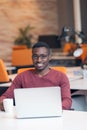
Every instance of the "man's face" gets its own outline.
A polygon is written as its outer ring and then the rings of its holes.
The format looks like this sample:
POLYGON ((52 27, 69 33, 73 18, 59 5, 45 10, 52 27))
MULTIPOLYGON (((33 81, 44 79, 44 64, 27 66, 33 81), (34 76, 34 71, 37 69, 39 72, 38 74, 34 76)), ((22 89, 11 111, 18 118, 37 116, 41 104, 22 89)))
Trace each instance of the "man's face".
POLYGON ((43 47, 38 47, 40 48, 34 48, 32 51, 32 55, 33 63, 36 69, 39 70, 44 70, 49 64, 49 60, 50 56, 49 56, 47 48, 43 47))

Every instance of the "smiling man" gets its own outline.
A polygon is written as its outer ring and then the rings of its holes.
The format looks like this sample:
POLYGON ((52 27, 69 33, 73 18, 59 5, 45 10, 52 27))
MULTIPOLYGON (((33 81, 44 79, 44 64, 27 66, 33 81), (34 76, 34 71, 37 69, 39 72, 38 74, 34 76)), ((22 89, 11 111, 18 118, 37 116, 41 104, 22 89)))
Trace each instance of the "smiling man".
POLYGON ((63 73, 59 71, 54 70, 49 67, 50 54, 50 50, 49 46, 45 43, 41 42, 39 42, 35 44, 32 48, 32 58, 35 69, 29 70, 28 70, 17 75, 13 81, 11 85, 8 89, 0 98, 0 109, 3 110, 3 104, 2 102, 4 98, 14 98, 14 89, 17 88, 28 88, 45 87, 56 86, 60 86, 61 90, 62 102, 62 108, 65 109, 70 109, 71 107, 72 102, 71 98, 70 87, 69 81, 66 75, 66 74, 63 73))

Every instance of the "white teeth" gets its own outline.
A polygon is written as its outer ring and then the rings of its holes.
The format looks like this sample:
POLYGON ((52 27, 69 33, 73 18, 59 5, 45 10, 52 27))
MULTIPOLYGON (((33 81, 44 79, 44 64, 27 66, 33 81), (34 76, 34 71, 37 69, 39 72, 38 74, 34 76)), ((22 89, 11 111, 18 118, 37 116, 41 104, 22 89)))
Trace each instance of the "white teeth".
POLYGON ((44 64, 37 64, 37 66, 42 66, 44 64))

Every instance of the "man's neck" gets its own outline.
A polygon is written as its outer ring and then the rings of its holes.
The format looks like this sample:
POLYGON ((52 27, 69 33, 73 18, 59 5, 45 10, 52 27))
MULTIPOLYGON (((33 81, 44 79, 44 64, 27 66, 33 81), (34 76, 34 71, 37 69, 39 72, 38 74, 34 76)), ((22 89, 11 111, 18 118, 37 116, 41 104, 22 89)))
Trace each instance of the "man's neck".
POLYGON ((45 75, 49 73, 50 69, 48 66, 45 70, 41 70, 37 71, 36 72, 39 77, 43 77, 45 75))

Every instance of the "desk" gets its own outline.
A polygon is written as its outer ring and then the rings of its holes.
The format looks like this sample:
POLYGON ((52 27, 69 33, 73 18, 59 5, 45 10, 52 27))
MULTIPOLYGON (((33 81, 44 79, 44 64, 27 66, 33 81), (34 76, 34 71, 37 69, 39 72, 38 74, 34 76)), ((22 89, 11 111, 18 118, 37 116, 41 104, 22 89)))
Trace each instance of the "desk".
MULTIPOLYGON (((9 83, 1 83, 0 86, 0 96, 6 91, 11 84, 11 82, 7 82, 9 83)), ((13 74, 9 75, 9 77, 12 81, 14 79, 17 74, 13 74)))
POLYGON ((7 82, 9 83, 4 83, 0 84, 0 87, 9 87, 11 84, 11 82, 7 82))
POLYGON ((16 71, 17 68, 11 65, 11 62, 6 62, 3 64, 5 64, 7 72, 9 73, 7 74, 12 74, 13 71, 16 71))
POLYGON ((15 67, 10 66, 6 67, 6 69, 8 73, 8 74, 12 74, 14 70, 15 71, 16 71, 16 67, 15 67))
POLYGON ((11 117, 5 114, 7 113, 3 112, 0 112, 0 130, 6 130, 8 128, 10 130, 52 130, 50 129, 55 130, 87 130, 87 114, 86 112, 74 111, 69 111, 65 110, 63 111, 63 115, 62 117, 54 118, 44 118, 28 119, 17 119, 13 117, 11 117))
MULTIPOLYGON (((0 87, 9 87, 11 84, 11 82, 7 82, 9 83, 4 83, 0 84, 0 87)), ((10 76, 9 74, 9 79, 13 80, 15 78, 17 74, 11 74, 10 76)))
POLYGON ((87 122, 86 124, 87 120, 87 112, 75 111, 64 111, 63 120, 63 130, 87 130, 87 122))
POLYGON ((73 80, 82 78, 82 71, 80 66, 78 67, 67 67, 67 75, 70 81, 74 81, 73 80))
POLYGON ((70 83, 70 89, 81 90, 87 90, 87 78, 84 79, 82 75, 81 68, 82 67, 67 67, 67 75, 69 79, 70 83))
POLYGON ((76 89, 81 90, 87 90, 87 79, 75 79, 77 80, 70 81, 70 87, 71 89, 75 89, 78 90, 76 89))
POLYGON ((81 70, 81 66, 79 69, 78 67, 74 68, 71 67, 72 70, 70 71, 69 67, 68 70, 69 68, 68 73, 69 71, 68 75, 70 82, 70 87, 72 94, 71 92, 72 98, 72 108, 74 108, 76 110, 87 111, 87 79, 84 79, 81 73, 80 74, 81 70), (76 73, 73 73, 74 72, 76 73), (72 91, 73 90, 75 91, 72 91))

